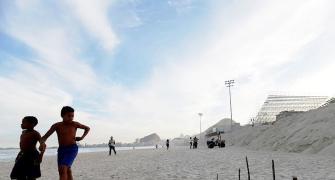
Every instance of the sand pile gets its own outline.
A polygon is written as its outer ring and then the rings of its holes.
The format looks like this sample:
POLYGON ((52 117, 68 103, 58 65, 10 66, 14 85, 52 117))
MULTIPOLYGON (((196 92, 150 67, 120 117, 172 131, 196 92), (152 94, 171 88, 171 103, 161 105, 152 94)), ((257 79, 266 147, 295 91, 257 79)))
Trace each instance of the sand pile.
POLYGON ((330 105, 306 112, 300 113, 295 113, 285 117, 285 116, 277 120, 273 125, 269 125, 250 127, 242 127, 234 130, 233 134, 233 144, 239 146, 245 146, 248 148, 256 150, 269 150, 289 152, 307 153, 316 154, 331 155, 335 156, 335 104, 328 104, 330 105))

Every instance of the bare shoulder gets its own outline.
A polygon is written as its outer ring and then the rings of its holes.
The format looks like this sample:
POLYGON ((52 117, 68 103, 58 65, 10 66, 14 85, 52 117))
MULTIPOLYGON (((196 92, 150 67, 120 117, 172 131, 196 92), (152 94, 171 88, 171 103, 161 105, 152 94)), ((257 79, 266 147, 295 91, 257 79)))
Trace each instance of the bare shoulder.
POLYGON ((87 126, 75 121, 73 121, 75 127, 76 126, 78 128, 88 128, 88 126, 87 126))
POLYGON ((77 126, 75 127, 82 126, 82 124, 76 121, 73 121, 73 125, 77 126))
POLYGON ((35 130, 32 132, 36 138, 40 139, 41 137, 40 133, 37 131, 35 130))
POLYGON ((54 123, 51 127, 51 128, 55 129, 59 127, 62 123, 63 122, 56 122, 58 123, 54 123))
POLYGON ((33 133, 36 135, 40 136, 40 134, 37 130, 33 130, 33 133))

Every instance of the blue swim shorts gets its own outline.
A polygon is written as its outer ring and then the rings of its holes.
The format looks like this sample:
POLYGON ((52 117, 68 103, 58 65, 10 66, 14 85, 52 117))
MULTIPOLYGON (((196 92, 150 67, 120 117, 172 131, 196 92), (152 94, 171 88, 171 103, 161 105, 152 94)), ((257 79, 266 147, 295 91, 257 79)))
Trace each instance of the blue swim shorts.
POLYGON ((78 146, 75 144, 67 146, 60 146, 58 149, 58 157, 57 155, 58 166, 64 165, 70 167, 71 167, 78 153, 78 146))

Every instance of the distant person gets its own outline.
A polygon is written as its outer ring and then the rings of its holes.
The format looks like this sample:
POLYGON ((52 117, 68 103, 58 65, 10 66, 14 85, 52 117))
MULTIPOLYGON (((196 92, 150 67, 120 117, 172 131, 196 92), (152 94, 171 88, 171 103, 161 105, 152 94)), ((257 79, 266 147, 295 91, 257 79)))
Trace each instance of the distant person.
POLYGON ((195 136, 193 139, 193 148, 196 149, 197 149, 198 145, 198 138, 195 136))
POLYGON ((90 129, 88 126, 80 124, 79 122, 73 121, 74 115, 74 108, 66 106, 61 109, 62 122, 58 122, 52 125, 48 132, 43 136, 41 142, 44 143, 48 138, 51 135, 56 131, 59 145, 57 157, 59 175, 61 180, 73 180, 72 174, 71 167, 77 155, 78 151, 78 147, 75 141, 80 141, 84 139, 84 138, 88 133, 90 129), (76 133, 77 129, 84 129, 84 134, 80 137, 76 137, 76 133))
POLYGON ((193 141, 191 136, 190 139, 190 143, 189 141, 190 145, 190 149, 192 149, 193 145, 193 141))
POLYGON ((113 150, 115 155, 116 155, 115 144, 115 139, 114 141, 113 136, 111 136, 108 144, 109 146, 109 156, 111 156, 111 150, 113 150))
POLYGON ((167 150, 169 150, 169 142, 170 144, 169 139, 168 140, 167 138, 166 143, 167 150))
POLYGON ((158 144, 157 143, 155 147, 156 147, 157 150, 158 148, 158 144))
POLYGON ((37 118, 32 116, 27 116, 22 119, 21 129, 23 129, 22 133, 20 137, 20 151, 17 156, 14 166, 10 175, 11 179, 27 180, 25 179, 33 180, 37 178, 41 177, 40 166, 42 159, 44 153, 45 147, 39 152, 37 151, 36 146, 37 142, 41 142, 41 138, 40 133, 33 129, 38 123, 37 118))

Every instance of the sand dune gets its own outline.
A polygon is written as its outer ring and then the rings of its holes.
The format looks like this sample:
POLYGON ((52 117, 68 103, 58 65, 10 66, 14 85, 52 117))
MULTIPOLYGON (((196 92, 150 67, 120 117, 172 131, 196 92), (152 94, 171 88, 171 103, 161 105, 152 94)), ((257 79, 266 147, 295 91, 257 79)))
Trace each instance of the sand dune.
POLYGON ((250 149, 257 150, 267 150, 287 152, 293 152, 311 154, 319 154, 335 156, 335 104, 329 104, 328 106, 302 113, 294 114, 280 119, 272 125, 249 127, 242 127, 233 131, 233 141, 236 146, 244 146, 250 149))

